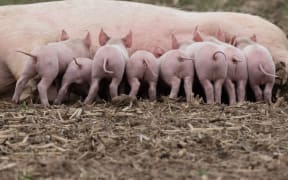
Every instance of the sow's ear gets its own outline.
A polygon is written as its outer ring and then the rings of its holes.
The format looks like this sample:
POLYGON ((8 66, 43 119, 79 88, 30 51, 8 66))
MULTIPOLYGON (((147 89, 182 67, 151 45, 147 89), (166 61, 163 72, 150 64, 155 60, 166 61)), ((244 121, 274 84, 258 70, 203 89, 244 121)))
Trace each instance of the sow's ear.
POLYGON ((250 38, 252 41, 257 42, 257 39, 256 34, 253 34, 250 38))
POLYGON ((130 30, 128 34, 123 38, 122 39, 123 42, 126 48, 131 48, 132 44, 132 31, 130 30))
POLYGON ((67 32, 63 29, 60 36, 60 41, 64 41, 69 39, 69 36, 67 32))
POLYGON ((84 40, 83 40, 85 45, 89 48, 90 48, 92 44, 91 37, 90 33, 88 31, 86 36, 85 36, 84 40))
POLYGON ((109 42, 110 38, 104 31, 102 27, 99 34, 99 43, 102 47, 103 46, 107 43, 108 40, 109 42))
POLYGON ((157 47, 153 50, 153 53, 157 59, 158 58, 161 57, 165 52, 165 50, 163 48, 157 47))

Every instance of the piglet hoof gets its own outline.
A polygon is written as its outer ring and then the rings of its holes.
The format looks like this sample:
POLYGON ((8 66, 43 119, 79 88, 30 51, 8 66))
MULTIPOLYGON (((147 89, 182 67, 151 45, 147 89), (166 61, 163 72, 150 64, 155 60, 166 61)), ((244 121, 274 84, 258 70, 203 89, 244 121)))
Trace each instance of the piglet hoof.
POLYGON ((231 101, 230 103, 229 101, 229 106, 235 106, 236 104, 236 102, 235 101, 231 101))
POLYGON ((186 103, 189 104, 194 104, 194 101, 191 100, 187 101, 186 99, 186 103))
POLYGON ((54 102, 54 105, 61 105, 61 103, 57 98, 54 102))
POLYGON ((14 97, 12 98, 12 102, 13 102, 17 104, 19 104, 19 99, 18 99, 14 97))
POLYGON ((50 107, 50 104, 49 103, 45 103, 41 105, 44 107, 50 107))
POLYGON ((242 102, 240 102, 233 104, 234 106, 239 107, 243 106, 245 103, 243 100, 242 102))
POLYGON ((209 101, 205 103, 208 105, 214 105, 216 103, 209 101))
POLYGON ((194 100, 195 102, 194 98, 194 94, 191 94, 191 96, 186 97, 186 102, 189 104, 194 104, 194 100))
POLYGON ((214 105, 220 106, 222 104, 219 102, 215 102, 214 105))
POLYGON ((125 95, 120 95, 122 96, 117 96, 113 98, 112 99, 112 104, 118 106, 128 106, 132 104, 135 104, 137 101, 136 97, 125 95))
POLYGON ((150 102, 157 102, 157 98, 153 98, 148 100, 152 101, 150 102))
POLYGON ((158 100, 159 102, 170 103, 174 103, 180 100, 178 99, 180 98, 176 99, 178 98, 173 98, 165 96, 161 96, 158 100))
POLYGON ((85 99, 83 103, 85 105, 91 105, 93 101, 89 99, 85 99))

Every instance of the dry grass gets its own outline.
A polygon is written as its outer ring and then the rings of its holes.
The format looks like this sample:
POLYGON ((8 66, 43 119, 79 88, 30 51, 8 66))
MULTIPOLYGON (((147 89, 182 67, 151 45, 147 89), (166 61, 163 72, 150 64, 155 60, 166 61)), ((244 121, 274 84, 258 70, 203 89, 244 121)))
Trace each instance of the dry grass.
POLYGON ((242 178, 255 179, 285 179, 288 175, 288 139, 287 135, 288 121, 288 109, 284 101, 280 100, 273 106, 257 103, 247 103, 241 106, 211 105, 190 105, 185 103, 168 101, 160 102, 141 101, 133 105, 117 106, 110 103, 90 106, 83 106, 78 103, 72 106, 63 106, 47 108, 37 105, 24 105, 20 106, 1 101, 0 126, 0 173, 1 179, 97 179, 180 179, 184 178, 203 179, 238 179, 242 178))

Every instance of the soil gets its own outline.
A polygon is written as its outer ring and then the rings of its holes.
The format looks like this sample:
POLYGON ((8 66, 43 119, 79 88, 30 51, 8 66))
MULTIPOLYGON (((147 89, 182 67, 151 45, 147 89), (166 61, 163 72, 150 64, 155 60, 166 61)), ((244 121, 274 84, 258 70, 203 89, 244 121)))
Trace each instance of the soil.
POLYGON ((2 101, 0 105, 0 176, 2 180, 9 179, 123 179, 236 179, 288 179, 288 107, 286 102, 281 98, 273 105, 258 103, 246 103, 242 105, 231 106, 223 105, 206 105, 201 103, 191 104, 164 99, 160 102, 139 101, 135 103, 101 103, 96 105, 84 106, 80 103, 67 106, 53 106, 49 108, 45 108, 40 105, 27 104, 17 105, 2 101))

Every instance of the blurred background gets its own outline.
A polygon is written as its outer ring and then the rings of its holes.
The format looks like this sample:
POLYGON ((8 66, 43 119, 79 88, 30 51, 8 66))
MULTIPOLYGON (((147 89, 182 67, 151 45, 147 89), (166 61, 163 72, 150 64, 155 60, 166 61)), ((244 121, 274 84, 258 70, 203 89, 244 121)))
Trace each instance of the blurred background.
MULTIPOLYGON (((277 25, 281 28, 288 34, 288 0, 267 0, 269 1, 263 0, 127 0, 130 1, 134 1, 153 4, 164 6, 168 6, 190 11, 232 11, 249 13, 261 16, 267 19, 277 25)), ((0 5, 13 4, 18 4, 38 2, 49 1, 52 0, 0 0, 0 5)))

